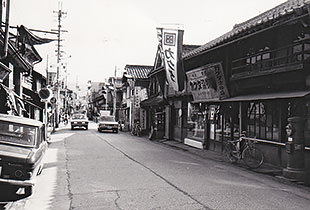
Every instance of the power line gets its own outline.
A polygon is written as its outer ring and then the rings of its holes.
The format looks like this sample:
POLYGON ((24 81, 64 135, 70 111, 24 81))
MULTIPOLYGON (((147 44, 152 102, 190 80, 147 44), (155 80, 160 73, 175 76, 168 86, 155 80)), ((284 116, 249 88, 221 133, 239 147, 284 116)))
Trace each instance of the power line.
MULTIPOLYGON (((58 32, 54 32, 53 30, 49 31, 44 30, 34 29, 26 28, 30 31, 36 32, 47 33, 54 34, 58 34, 58 32)), ((19 27, 15 26, 9 26, 9 28, 17 29, 19 27)), ((3 23, 0 25, 3 27, 6 25, 3 23)), ((65 32, 69 32, 67 31, 62 31, 65 32)))

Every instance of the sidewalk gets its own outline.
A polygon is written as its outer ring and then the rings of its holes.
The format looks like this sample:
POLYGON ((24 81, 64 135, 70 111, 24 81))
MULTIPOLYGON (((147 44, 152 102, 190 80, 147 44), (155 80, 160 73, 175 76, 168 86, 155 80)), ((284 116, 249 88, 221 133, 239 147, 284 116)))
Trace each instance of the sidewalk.
MULTIPOLYGON (((203 150, 193 147, 187 145, 173 140, 158 140, 159 143, 162 143, 171 147, 174 147, 188 152, 199 156, 203 158, 214 160, 214 161, 225 162, 229 163, 224 153, 221 153, 210 150, 203 150)), ((270 175, 277 176, 282 174, 282 169, 280 168, 267 163, 264 163, 262 166, 257 169, 248 169, 259 173, 266 174, 270 175)), ((236 164, 240 167, 241 167, 248 168, 240 162, 236 164)))
MULTIPOLYGON (((159 143, 162 144, 181 150, 185 151, 203 158, 225 163, 230 164, 230 163, 227 159, 224 153, 221 153, 210 150, 204 150, 193 147, 180 142, 173 140, 159 139, 157 140, 151 140, 155 143, 159 143)), ((238 161, 237 163, 233 164, 232 165, 250 170, 257 173, 271 176, 272 177, 278 181, 283 183, 290 184, 296 184, 294 185, 309 187, 309 184, 305 183, 295 182, 288 179, 282 176, 282 168, 280 167, 275 166, 271 164, 264 162, 262 166, 256 169, 249 169, 246 165, 241 162, 243 161, 238 161)), ((145 140, 150 141, 146 135, 144 138, 145 140)))

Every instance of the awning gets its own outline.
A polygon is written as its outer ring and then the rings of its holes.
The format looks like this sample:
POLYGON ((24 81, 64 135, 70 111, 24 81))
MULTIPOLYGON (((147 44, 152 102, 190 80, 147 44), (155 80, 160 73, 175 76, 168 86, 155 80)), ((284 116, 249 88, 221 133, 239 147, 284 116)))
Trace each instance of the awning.
POLYGON ((17 28, 20 35, 19 40, 20 38, 22 42, 25 43, 32 45, 36 45, 48 43, 52 41, 54 41, 54 39, 44 38, 39 37, 35 35, 28 29, 25 26, 21 25, 21 26, 17 28))
MULTIPOLYGON (((36 108, 40 110, 43 110, 43 108, 27 100, 24 100, 25 103, 36 108)), ((25 109, 25 111, 26 111, 26 110, 25 109)))
POLYGON ((146 99, 140 102, 140 106, 142 107, 146 107, 155 106, 161 105, 167 102, 166 101, 163 97, 164 96, 157 96, 152 98, 146 99))
POLYGON ((105 99, 104 95, 101 95, 95 98, 95 99, 90 102, 91 103, 95 103, 105 99))
POLYGON ((268 100, 273 99, 281 99, 296 98, 300 98, 305 97, 308 95, 310 95, 310 90, 305 90, 303 91, 298 91, 286 92, 270 93, 260 94, 246 95, 238 96, 220 100, 221 99, 210 99, 195 101, 192 103, 199 103, 206 102, 204 103, 216 102, 214 103, 223 102, 229 102, 248 101, 268 100))

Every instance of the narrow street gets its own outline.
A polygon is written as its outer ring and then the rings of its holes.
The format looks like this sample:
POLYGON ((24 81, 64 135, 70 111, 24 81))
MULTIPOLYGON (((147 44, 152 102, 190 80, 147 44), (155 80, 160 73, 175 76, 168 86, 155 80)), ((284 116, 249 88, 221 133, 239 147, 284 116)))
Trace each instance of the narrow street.
POLYGON ((37 0, 2 0, 0 4, 0 132, 0 210, 82 210, 86 209, 115 210, 166 210, 229 209, 310 209, 310 17, 310 0, 194 1, 163 1, 115 0, 95 1, 51 0, 44 2, 37 0))
POLYGON ((59 129, 53 136, 46 158, 43 173, 39 176, 32 196, 6 204, 5 209, 65 209, 139 209, 143 210, 150 209, 174 209, 178 210, 201 209, 307 209, 310 203, 310 195, 307 187, 281 183, 266 175, 256 173, 228 163, 205 159, 190 153, 155 142, 150 141, 145 137, 136 137, 124 132, 116 133, 99 133, 96 129, 96 124, 91 122, 89 130, 77 130, 71 131, 68 127, 59 129))

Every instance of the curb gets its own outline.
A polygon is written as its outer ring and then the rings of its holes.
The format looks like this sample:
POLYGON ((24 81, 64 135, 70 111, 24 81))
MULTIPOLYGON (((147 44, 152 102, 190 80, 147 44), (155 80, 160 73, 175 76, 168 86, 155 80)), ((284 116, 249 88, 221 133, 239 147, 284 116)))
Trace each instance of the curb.
MULTIPOLYGON (((152 140, 152 142, 166 145, 166 146, 188 152, 192 154, 196 155, 202 158, 206 158, 212 160, 220 162, 224 162, 229 163, 225 156, 221 153, 216 152, 211 150, 207 150, 195 148, 177 141, 173 140, 160 139, 158 140, 152 140)), ((300 187, 303 187, 309 189, 310 185, 304 182, 296 182, 292 180, 290 180, 282 176, 282 168, 280 167, 274 166, 268 163, 265 163, 260 167, 256 169, 250 169, 245 166, 241 163, 237 165, 237 166, 254 172, 260 174, 266 175, 281 183, 293 185, 300 187)), ((146 137, 145 139, 149 141, 146 137)))

